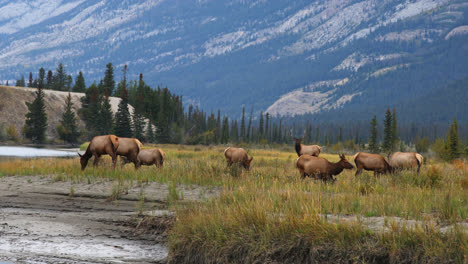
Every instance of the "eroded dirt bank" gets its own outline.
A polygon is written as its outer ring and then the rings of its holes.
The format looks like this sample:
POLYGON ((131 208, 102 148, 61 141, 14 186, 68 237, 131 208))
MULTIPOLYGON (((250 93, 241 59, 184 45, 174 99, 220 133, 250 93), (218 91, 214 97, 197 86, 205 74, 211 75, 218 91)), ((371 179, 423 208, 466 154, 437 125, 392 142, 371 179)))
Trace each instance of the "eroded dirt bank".
MULTIPOLYGON (((124 187, 118 201, 110 201, 109 197, 115 192, 115 182, 90 183, 55 182, 50 179, 37 176, 14 176, 0 178, 0 261, 16 263, 165 263, 168 253, 165 243, 166 239, 164 227, 172 220, 173 214, 167 210, 168 185, 152 183, 140 187, 131 185, 124 187), (137 227, 142 218, 135 212, 142 212, 156 222, 159 230, 148 230, 137 227), (145 202, 141 202, 143 193, 145 202)), ((208 190, 200 187, 178 188, 183 195, 184 200, 194 200, 215 194, 217 190, 208 190)))

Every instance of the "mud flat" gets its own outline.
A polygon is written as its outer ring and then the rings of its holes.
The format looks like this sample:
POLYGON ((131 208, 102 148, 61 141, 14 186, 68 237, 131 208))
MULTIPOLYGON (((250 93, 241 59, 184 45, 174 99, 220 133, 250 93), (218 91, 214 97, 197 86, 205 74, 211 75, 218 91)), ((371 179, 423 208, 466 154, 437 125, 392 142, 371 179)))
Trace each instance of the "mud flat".
MULTIPOLYGON (((37 176, 13 176, 0 178, 0 262, 23 263, 163 263, 167 261, 168 250, 166 244, 165 228, 173 217, 173 213, 167 210, 168 185, 152 183, 142 186, 129 187, 117 200, 111 201, 107 199, 112 195, 114 183, 110 182, 94 183, 90 184, 84 183, 55 182, 51 179, 37 176), (157 230, 140 228, 138 223, 149 218, 158 226, 157 230), (145 203, 141 203, 141 192, 145 195, 145 203), (146 218, 137 215, 137 211, 144 214, 146 218)), ((184 199, 193 200, 216 194, 216 190, 207 190, 200 187, 180 187, 179 191, 183 193, 184 199)))

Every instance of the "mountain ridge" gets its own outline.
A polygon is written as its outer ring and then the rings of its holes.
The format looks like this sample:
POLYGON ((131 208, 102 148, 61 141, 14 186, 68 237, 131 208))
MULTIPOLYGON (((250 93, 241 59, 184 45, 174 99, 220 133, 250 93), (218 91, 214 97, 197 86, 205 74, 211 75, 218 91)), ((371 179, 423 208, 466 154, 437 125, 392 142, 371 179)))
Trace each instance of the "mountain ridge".
MULTIPOLYGON (((307 1, 230 1, 221 3, 214 1, 117 1, 113 0, 91 1, 29 1, 30 6, 35 4, 44 16, 34 20, 35 13, 29 17, 27 10, 20 14, 11 11, 28 2, 17 2, 16 7, 7 1, 0 1, 0 10, 6 11, 0 17, 0 79, 13 79, 30 71, 36 72, 39 67, 53 68, 62 61, 73 75, 82 70, 88 82, 101 79, 106 62, 113 62, 117 69, 129 64, 129 78, 136 78, 141 71, 148 83, 163 83, 176 93, 183 95, 186 103, 198 104, 208 111, 219 108, 230 116, 238 116, 242 106, 253 107, 255 112, 266 111, 276 115, 320 114, 329 111, 348 111, 363 97, 372 97, 377 104, 383 104, 380 95, 371 89, 358 89, 357 84, 380 78, 385 85, 385 90, 401 88, 385 80, 387 73, 416 70, 411 66, 420 64, 429 70, 447 72, 442 83, 446 84, 466 76, 457 72, 453 73, 426 65, 424 61, 433 62, 446 48, 455 55, 449 58, 439 58, 440 64, 468 67, 463 61, 463 53, 451 49, 465 49, 467 45, 459 44, 467 39, 467 13, 468 5, 465 1, 433 0, 402 1, 344 0, 311 2, 307 1), (303 90, 318 83, 348 79, 347 83, 337 87, 324 85, 308 94, 303 90), (301 96, 311 98, 298 103, 301 96), (285 98, 292 98, 286 104, 285 98)), ((390 105, 397 105, 412 95, 404 90, 387 98, 390 105)), ((440 84, 436 82, 427 86, 427 92, 439 88, 440 84)), ((367 119, 365 106, 356 117, 367 119)), ((427 78, 437 74, 427 71, 427 78)))

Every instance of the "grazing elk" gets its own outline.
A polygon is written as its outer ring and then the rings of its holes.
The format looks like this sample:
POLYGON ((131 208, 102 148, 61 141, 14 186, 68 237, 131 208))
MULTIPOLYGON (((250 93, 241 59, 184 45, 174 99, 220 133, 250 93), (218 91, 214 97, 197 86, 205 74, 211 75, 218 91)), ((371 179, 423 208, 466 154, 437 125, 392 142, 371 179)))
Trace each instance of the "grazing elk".
POLYGON ((120 141, 118 137, 114 135, 105 135, 101 136, 95 136, 91 141, 88 146, 88 147, 83 155, 79 154, 80 158, 81 168, 83 170, 86 168, 88 161, 93 155, 94 157, 93 167, 97 165, 101 155, 110 155, 112 158, 113 167, 115 168, 116 164, 117 155, 116 153, 119 146, 120 141))
POLYGON ((116 153, 117 155, 122 157, 122 165, 123 167, 126 163, 133 162, 136 169, 137 167, 138 169, 138 155, 140 151, 142 148, 142 144, 138 139, 134 138, 119 138, 119 145, 116 153))
POLYGON ((370 171, 374 171, 374 176, 379 176, 377 175, 388 173, 392 173, 393 169, 387 162, 384 157, 378 154, 374 154, 361 152, 357 152, 353 157, 357 170, 355 176, 361 174, 363 169, 370 171))
POLYGON ((303 179, 307 176, 310 176, 316 179, 320 179, 325 182, 330 179, 334 182, 336 180, 333 176, 341 173, 345 169, 351 169, 355 167, 347 161, 344 154, 339 154, 340 161, 333 163, 323 158, 313 156, 306 154, 300 156, 296 161, 296 166, 301 174, 301 179, 303 179))
POLYGON ((419 173, 423 160, 423 156, 417 153, 411 152, 394 152, 389 158, 389 163, 392 168, 397 169, 417 168, 417 173, 419 173))
POLYGON ((294 138, 295 142, 295 148, 296 152, 299 157, 302 155, 307 154, 309 155, 318 157, 321 151, 321 147, 317 145, 305 145, 301 144, 302 139, 296 138, 294 138))
POLYGON ((139 159, 138 168, 142 165, 146 165, 148 166, 155 165, 157 168, 162 167, 165 159, 165 153, 161 150, 157 148, 153 148, 153 149, 141 149, 138 155, 138 161, 139 159))
POLYGON ((253 157, 249 158, 247 152, 242 148, 240 148, 228 147, 224 152, 224 153, 228 166, 230 166, 234 163, 238 163, 242 165, 246 170, 249 170, 252 159, 253 161, 253 157))

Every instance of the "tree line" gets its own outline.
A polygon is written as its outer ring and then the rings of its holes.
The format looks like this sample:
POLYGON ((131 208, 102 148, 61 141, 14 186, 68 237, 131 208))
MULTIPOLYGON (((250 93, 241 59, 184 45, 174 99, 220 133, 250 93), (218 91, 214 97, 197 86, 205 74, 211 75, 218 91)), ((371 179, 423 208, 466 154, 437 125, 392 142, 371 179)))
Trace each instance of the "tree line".
MULTIPOLYGON (((444 157, 455 158, 466 152, 462 141, 458 139, 458 125, 455 120, 455 128, 451 126, 448 133, 453 133, 441 142, 436 140, 430 143, 427 137, 418 138, 415 142, 408 142, 400 138, 396 109, 387 109, 383 122, 383 135, 380 136, 376 114, 370 121, 367 135, 361 131, 360 126, 328 124, 313 124, 310 120, 303 122, 292 122, 288 119, 273 117, 268 113, 261 112, 255 116, 252 108, 248 113, 243 106, 239 120, 222 114, 220 110, 207 112, 197 106, 189 105, 186 112, 183 107, 182 96, 172 94, 167 87, 157 87, 153 88, 146 84, 141 73, 137 80, 127 80, 128 69, 126 65, 121 69, 121 80, 117 84, 112 63, 107 64, 103 79, 87 87, 83 75, 80 71, 74 83, 71 75, 67 75, 64 66, 60 63, 55 72, 48 71, 47 78, 43 78, 46 70, 41 68, 36 79, 30 74, 27 87, 37 88, 36 99, 31 103, 27 103, 28 109, 23 135, 34 143, 41 143, 45 141, 45 132, 47 125, 45 110, 43 89, 48 89, 86 93, 81 99, 82 106, 77 113, 85 123, 85 129, 79 131, 70 93, 64 103, 64 111, 60 123, 56 128, 59 136, 63 141, 72 143, 88 140, 97 135, 112 134, 122 137, 135 137, 146 143, 206 144, 290 144, 293 137, 303 137, 305 143, 328 146, 332 149, 366 150, 386 153, 407 148, 409 144, 413 143, 418 151, 425 152, 431 143, 444 153, 444 157), (111 109, 110 96, 121 97, 115 116, 111 109), (129 106, 133 106, 133 112, 129 106)), ((22 85, 23 81, 21 77, 16 84, 22 85)))

